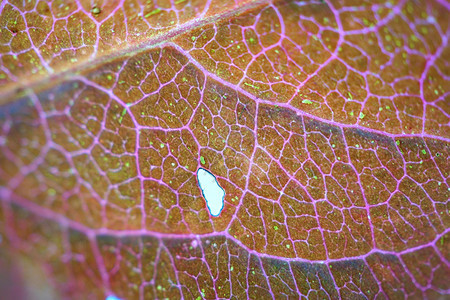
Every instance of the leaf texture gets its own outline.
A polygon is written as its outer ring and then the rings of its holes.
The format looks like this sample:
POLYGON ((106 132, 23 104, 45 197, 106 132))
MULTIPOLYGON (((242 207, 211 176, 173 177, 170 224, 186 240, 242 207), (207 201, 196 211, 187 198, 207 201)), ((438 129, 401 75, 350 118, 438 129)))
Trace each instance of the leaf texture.
POLYGON ((20 284, 28 288, 28 298, 101 299, 113 294, 123 299, 225 299, 346 298, 357 299, 446 298, 450 291, 449 201, 450 103, 449 4, 444 1, 219 1, 166 1, 42 2, 3 1, 0 5, 0 228, 3 277, 14 278, 14 267, 19 269, 20 284), (224 210, 216 219, 209 214, 195 175, 200 166, 212 172, 226 193, 224 210), (33 286, 47 286, 38 293, 33 286), (18 265, 6 267, 8 259, 18 265))

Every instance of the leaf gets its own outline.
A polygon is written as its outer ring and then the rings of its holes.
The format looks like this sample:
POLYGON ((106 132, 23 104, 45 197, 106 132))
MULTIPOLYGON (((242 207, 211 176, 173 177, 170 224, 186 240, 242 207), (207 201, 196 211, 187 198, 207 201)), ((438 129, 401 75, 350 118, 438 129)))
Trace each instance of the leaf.
POLYGON ((18 298, 17 285, 27 298, 104 298, 114 295, 122 299, 185 298, 191 299, 244 298, 443 298, 450 290, 449 248, 449 113, 449 5, 443 1, 342 2, 316 1, 219 1, 181 0, 140 3, 136 1, 74 2, 3 1, 0 5, 0 130, 0 197, 1 285, 7 298, 18 298), (224 207, 218 218, 210 215, 195 176, 200 167, 212 173, 226 193, 224 207))

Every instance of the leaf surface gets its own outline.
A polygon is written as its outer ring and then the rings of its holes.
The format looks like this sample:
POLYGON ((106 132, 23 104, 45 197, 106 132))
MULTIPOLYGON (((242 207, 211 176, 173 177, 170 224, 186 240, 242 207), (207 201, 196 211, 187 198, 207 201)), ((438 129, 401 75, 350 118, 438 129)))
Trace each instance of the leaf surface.
POLYGON ((0 266, 7 266, 9 258, 16 266, 5 267, 4 276, 13 278, 17 267, 21 283, 37 298, 104 298, 112 294, 124 299, 183 298, 193 299, 244 298, 438 298, 447 296, 450 288, 449 207, 450 102, 449 97, 449 5, 443 1, 353 1, 179 1, 142 2, 137 1, 73 2, 3 1, 0 5, 0 201, 0 229, 3 257, 0 266), (224 208, 218 218, 210 215, 195 175, 200 167, 212 173, 225 191, 224 208))

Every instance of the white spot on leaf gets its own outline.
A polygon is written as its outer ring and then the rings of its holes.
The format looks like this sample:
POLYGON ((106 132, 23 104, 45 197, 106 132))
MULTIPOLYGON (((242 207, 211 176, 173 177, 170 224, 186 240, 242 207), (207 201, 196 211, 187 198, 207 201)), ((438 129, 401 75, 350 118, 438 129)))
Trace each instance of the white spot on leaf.
POLYGON ((215 217, 219 216, 224 206, 224 202, 225 192, 219 184, 216 179, 214 175, 204 169, 199 168, 197 172, 197 179, 203 195, 206 201, 206 203, 211 215, 215 217))

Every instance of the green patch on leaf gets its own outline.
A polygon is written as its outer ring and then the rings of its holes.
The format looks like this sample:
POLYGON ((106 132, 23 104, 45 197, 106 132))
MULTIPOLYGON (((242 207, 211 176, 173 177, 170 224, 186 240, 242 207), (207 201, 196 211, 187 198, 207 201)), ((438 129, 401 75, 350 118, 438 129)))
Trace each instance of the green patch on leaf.
POLYGON ((162 10, 159 8, 156 9, 146 14, 144 17, 147 18, 153 15, 155 15, 161 12, 162 10))

